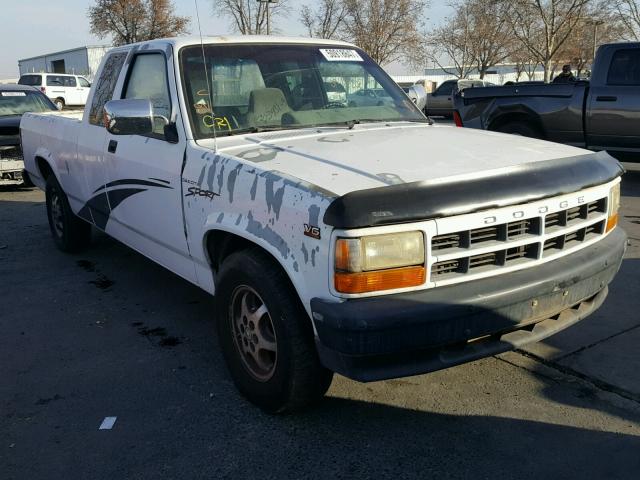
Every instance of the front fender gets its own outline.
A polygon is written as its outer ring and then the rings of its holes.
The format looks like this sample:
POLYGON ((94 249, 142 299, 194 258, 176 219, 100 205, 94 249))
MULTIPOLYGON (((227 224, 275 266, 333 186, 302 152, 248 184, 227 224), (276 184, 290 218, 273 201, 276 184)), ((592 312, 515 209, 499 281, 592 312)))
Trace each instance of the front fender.
MULTIPOLYGON (((222 231, 234 234, 264 249, 278 262, 291 280, 305 308, 310 314, 310 301, 312 297, 329 295, 328 258, 332 227, 323 224, 322 218, 333 198, 298 180, 276 171, 264 171, 235 157, 221 154, 206 153, 200 157, 204 162, 191 171, 188 165, 183 183, 185 216, 193 255, 208 264, 207 239, 212 231, 222 231)), ((209 266, 207 283, 212 282, 213 275, 209 266)), ((215 291, 215 285, 211 284, 207 290, 215 291)))

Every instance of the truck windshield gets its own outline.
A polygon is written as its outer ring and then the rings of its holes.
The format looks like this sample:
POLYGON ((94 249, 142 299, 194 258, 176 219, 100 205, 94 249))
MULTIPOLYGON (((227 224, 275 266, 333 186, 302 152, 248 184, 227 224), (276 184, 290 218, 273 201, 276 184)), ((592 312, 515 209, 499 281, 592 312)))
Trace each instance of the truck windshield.
POLYGON ((316 45, 249 44, 245 45, 204 45, 204 67, 202 47, 198 46, 184 48, 180 55, 184 91, 194 136, 198 138, 209 138, 215 135, 230 135, 254 131, 337 125, 351 126, 355 123, 401 121, 428 122, 423 115, 385 72, 362 51, 354 48, 316 45))
POLYGON ((21 115, 28 112, 41 112, 55 110, 54 105, 49 102, 44 96, 36 92, 16 91, 0 91, 0 116, 21 115))

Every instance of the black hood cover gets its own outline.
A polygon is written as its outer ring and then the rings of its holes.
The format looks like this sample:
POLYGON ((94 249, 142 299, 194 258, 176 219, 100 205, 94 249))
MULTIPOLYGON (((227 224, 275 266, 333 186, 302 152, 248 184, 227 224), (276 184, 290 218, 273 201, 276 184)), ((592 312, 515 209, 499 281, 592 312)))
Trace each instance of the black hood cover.
POLYGON ((571 157, 524 164, 463 180, 452 179, 448 182, 416 182, 369 189, 351 192, 333 201, 325 212, 323 223, 341 229, 356 228, 413 222, 526 203, 551 197, 576 192, 585 188, 604 184, 623 174, 624 170, 618 161, 604 151, 571 157))

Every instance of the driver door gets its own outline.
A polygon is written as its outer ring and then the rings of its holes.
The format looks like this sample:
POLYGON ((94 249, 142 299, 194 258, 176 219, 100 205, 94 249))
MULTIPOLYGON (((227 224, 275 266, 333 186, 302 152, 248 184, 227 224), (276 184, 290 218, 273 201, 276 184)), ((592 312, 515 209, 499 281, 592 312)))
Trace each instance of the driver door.
POLYGON ((181 170, 186 148, 186 138, 177 102, 177 94, 174 80, 173 64, 168 62, 164 51, 152 51, 148 50, 134 55, 129 64, 120 98, 127 99, 148 99, 152 102, 155 118, 153 133, 146 135, 114 135, 107 132, 104 160, 108 178, 112 213, 108 233, 190 281, 196 281, 194 266, 188 248, 182 210, 181 170), (175 125, 178 133, 177 138, 165 132, 165 127, 169 122, 175 125))

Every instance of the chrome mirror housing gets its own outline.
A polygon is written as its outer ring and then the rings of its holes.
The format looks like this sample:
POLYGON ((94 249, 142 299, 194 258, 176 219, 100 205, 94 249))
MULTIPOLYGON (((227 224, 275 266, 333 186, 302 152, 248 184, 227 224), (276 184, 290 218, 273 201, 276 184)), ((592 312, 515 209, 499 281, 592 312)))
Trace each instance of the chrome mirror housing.
POLYGON ((146 135, 152 133, 154 125, 153 107, 151 101, 147 99, 121 99, 108 101, 104 107, 104 125, 108 132, 114 135, 146 135))

